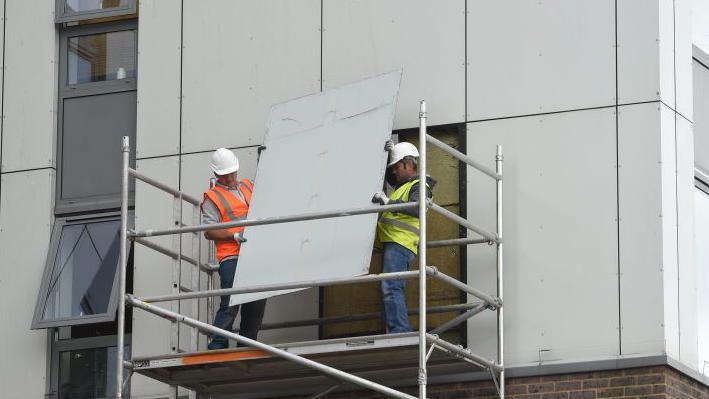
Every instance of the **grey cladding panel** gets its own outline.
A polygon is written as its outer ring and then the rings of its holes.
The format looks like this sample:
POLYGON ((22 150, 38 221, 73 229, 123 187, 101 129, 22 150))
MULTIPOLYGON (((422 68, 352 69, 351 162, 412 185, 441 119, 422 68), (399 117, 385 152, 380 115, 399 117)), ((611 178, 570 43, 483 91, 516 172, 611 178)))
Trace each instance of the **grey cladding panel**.
POLYGON ((125 92, 65 99, 63 106, 63 127, 61 165, 61 192, 59 198, 64 202, 70 202, 82 199, 114 195, 117 197, 120 192, 120 175, 121 153, 115 149, 120 148, 121 138, 126 135, 130 137, 131 143, 135 143, 136 109, 136 91, 125 92))
MULTIPOLYGON (((375 77, 321 93, 300 98, 274 106, 270 114, 265 142, 266 149, 262 154, 257 172, 249 219, 372 206, 371 199, 375 192, 381 190, 387 154, 383 145, 390 137, 401 72, 397 71, 375 77)), ((250 240, 243 247, 233 286, 238 287, 360 275, 368 272, 377 214, 318 220, 246 228, 245 236, 250 240)), ((231 304, 242 303, 292 291, 237 295, 232 297, 231 304)))

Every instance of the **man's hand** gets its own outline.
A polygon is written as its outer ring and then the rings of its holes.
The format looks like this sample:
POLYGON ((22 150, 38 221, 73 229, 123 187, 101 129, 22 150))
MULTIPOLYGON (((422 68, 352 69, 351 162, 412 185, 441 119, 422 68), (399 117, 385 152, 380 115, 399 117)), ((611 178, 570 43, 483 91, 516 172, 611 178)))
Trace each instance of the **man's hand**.
POLYGON ((385 143, 384 150, 388 152, 391 151, 394 145, 394 144, 391 140, 387 140, 385 143))
POLYGON ((239 243, 243 243, 247 242, 247 240, 244 236, 243 238, 243 232, 238 232, 233 234, 234 241, 235 241, 239 243))
POLYGON ((374 203, 378 203, 381 205, 386 205, 388 204, 390 200, 384 192, 380 191, 380 192, 375 193, 372 199, 373 204, 374 203))

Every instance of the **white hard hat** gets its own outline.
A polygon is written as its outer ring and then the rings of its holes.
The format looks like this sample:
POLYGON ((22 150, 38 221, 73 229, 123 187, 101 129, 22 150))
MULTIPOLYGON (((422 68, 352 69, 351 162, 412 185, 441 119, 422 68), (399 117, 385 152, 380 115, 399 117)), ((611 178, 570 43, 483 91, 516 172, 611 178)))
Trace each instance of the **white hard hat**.
POLYGON ((219 148, 213 153, 211 163, 211 168, 215 174, 220 175, 226 175, 238 171, 239 167, 239 162, 237 157, 233 153, 233 152, 225 148, 219 148))
POLYGON ((387 166, 388 168, 400 161, 406 157, 412 157, 417 158, 419 157, 419 153, 417 149, 413 144, 406 142, 401 142, 394 145, 389 154, 389 162, 387 166))

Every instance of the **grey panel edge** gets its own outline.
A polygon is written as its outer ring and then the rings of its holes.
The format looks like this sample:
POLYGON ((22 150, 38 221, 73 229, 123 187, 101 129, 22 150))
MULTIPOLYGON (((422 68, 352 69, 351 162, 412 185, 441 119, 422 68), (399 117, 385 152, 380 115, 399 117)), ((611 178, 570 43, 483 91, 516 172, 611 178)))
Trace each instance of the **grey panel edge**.
POLYGON ((708 54, 703 50, 695 45, 692 45, 693 49, 692 50, 692 58, 693 58, 707 68, 709 68, 709 54, 708 54))

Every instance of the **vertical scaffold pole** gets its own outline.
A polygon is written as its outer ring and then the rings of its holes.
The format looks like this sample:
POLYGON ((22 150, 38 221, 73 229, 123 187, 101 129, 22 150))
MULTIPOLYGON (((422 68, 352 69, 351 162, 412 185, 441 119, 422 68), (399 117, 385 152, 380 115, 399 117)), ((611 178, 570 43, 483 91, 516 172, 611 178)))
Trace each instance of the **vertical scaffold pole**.
MULTIPOLYGON (((178 294, 181 292, 182 278, 182 234, 172 234, 172 251, 178 255, 173 259, 172 278, 172 294, 178 294)), ((180 346, 180 335, 181 324, 176 320, 171 320, 170 337, 171 353, 179 353, 181 349, 180 346)), ((173 196, 173 222, 176 227, 180 227, 183 221, 182 214, 182 199, 181 194, 173 196)), ((177 399, 178 395, 178 389, 177 385, 169 385, 168 399, 177 399)), ((172 301, 172 308, 175 313, 182 313, 182 304, 180 300, 172 301)))
POLYGON ((420 222, 419 259, 419 373, 418 377, 419 391, 419 399, 426 399, 426 393, 427 376, 426 365, 427 358, 426 321, 427 316, 426 305, 426 239, 427 182, 426 155, 426 103, 422 100, 420 103, 420 110, 419 117, 420 121, 419 142, 419 151, 420 155, 419 162, 419 216, 420 222))
MULTIPOLYGON (((211 296, 207 298, 207 323, 211 324, 215 315, 215 298, 211 296)), ((216 254, 216 250, 215 245, 213 241, 208 241, 208 265, 217 264, 216 254)), ((209 271, 207 279, 207 289, 211 290, 215 289, 216 284, 214 271, 209 271)), ((216 181, 215 177, 210 179, 209 188, 212 189, 216 185, 216 181)))
POLYGON ((128 136, 124 136, 122 140, 122 175, 121 198, 121 215, 120 238, 119 271, 119 292, 117 338, 116 377, 116 398, 122 398, 124 349, 125 327, 125 303, 127 256, 127 231, 129 182, 128 177, 130 144, 128 136))
MULTIPOLYGON (((496 214, 497 218, 496 227, 496 232, 501 241, 497 243, 497 252, 496 256, 497 262, 497 295, 503 302, 503 306, 497 309, 498 335, 498 362, 502 369, 499 376, 500 399, 505 399, 505 383, 504 360, 504 308, 503 289, 504 285, 503 276, 503 253, 502 249, 503 219, 503 180, 501 177, 496 183, 496 214)), ((503 162, 502 147, 498 144, 496 152, 495 164, 497 173, 502 177, 503 171, 503 162)))

